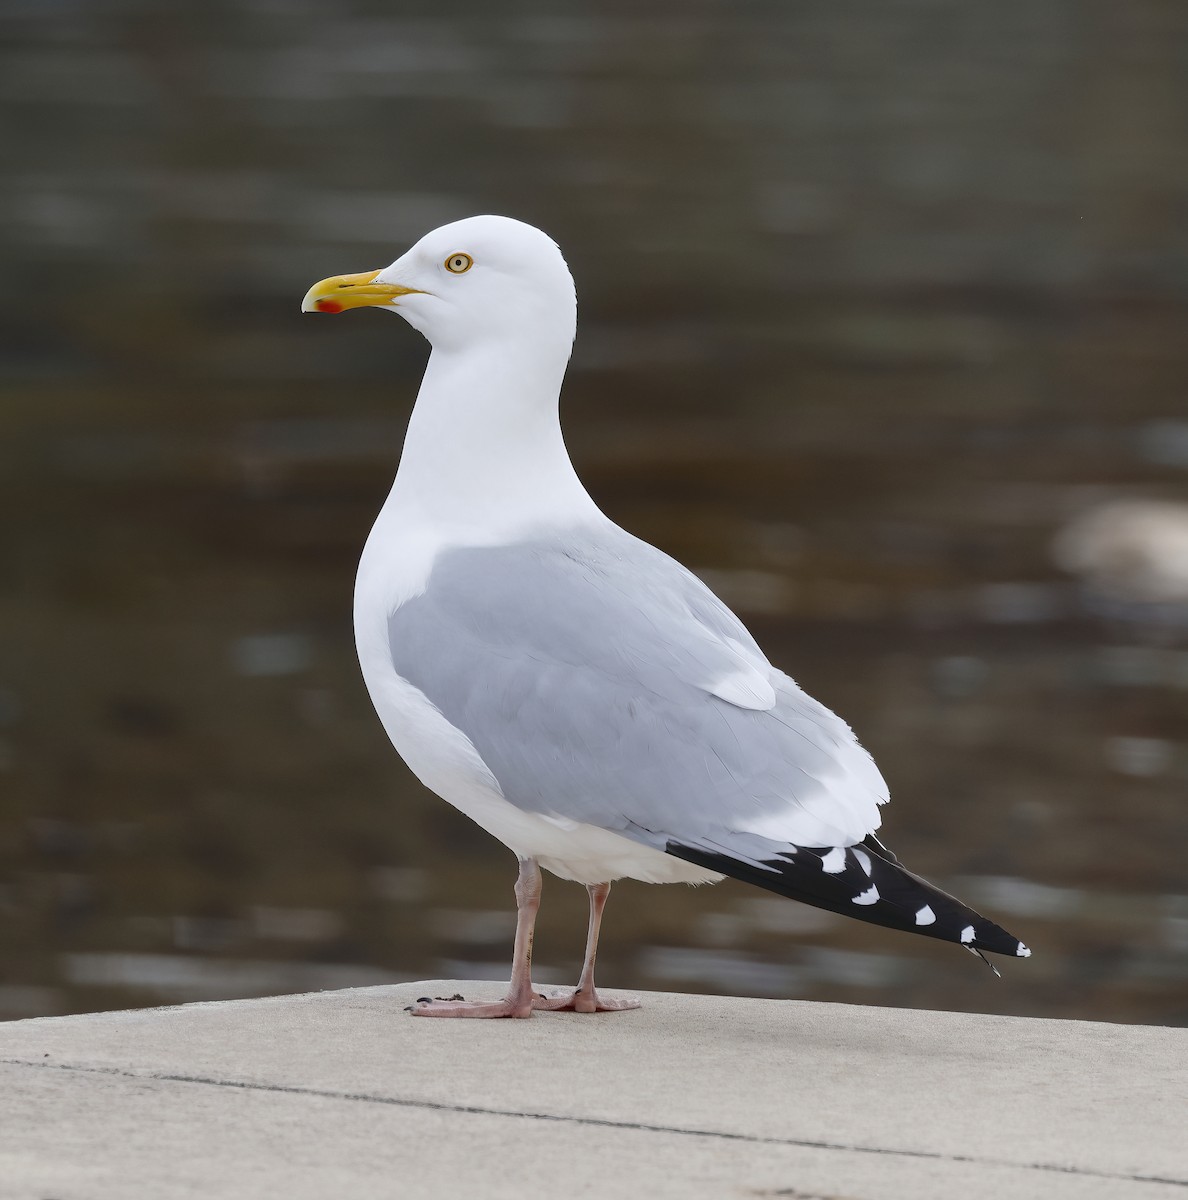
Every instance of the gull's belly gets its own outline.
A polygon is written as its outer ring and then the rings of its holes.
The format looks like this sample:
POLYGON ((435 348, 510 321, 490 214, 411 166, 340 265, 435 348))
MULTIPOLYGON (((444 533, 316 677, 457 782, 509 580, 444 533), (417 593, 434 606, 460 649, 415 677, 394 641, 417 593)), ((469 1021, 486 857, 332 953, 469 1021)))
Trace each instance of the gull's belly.
POLYGON ((388 638, 388 615, 424 588, 441 544, 438 537, 427 531, 393 525, 382 512, 365 547, 355 585, 355 637, 361 672, 378 715, 395 749, 421 782, 523 858, 531 857, 557 876, 588 884, 628 877, 647 882, 715 883, 724 877, 597 826, 521 809, 506 799, 500 785, 468 737, 441 714, 424 693, 394 670, 388 638))
POLYGON ((460 810, 522 858, 532 857, 554 874, 586 884, 604 882, 626 877, 654 883, 685 882, 690 883, 717 882, 722 876, 607 830, 561 817, 522 810, 508 801, 470 739, 446 719, 419 689, 398 675, 386 661, 372 659, 360 645, 360 660, 364 678, 381 723, 397 751, 422 784, 460 810))

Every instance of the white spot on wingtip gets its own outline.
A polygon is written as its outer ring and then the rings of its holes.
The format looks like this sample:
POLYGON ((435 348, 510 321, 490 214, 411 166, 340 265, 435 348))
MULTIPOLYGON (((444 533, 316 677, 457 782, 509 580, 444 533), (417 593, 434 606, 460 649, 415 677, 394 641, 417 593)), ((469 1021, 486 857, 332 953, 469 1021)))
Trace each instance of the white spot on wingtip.
POLYGON ((845 865, 845 849, 841 847, 835 847, 822 857, 822 868, 825 873, 833 874, 841 872, 845 865))
POLYGON ((870 888, 860 894, 853 897, 852 902, 859 905, 868 905, 873 904, 879 900, 879 893, 877 887, 872 885, 870 888))
POLYGON ((1031 951, 1027 946, 1020 942, 1016 952, 1017 956, 1026 958, 1031 956, 1031 951))
POLYGON ((918 925, 928 925, 936 922, 936 918, 935 913, 929 905, 925 905, 915 913, 915 923, 918 925))
POLYGON ((969 943, 973 942, 975 935, 974 926, 970 925, 962 929, 960 936, 960 941, 963 943, 969 943))
POLYGON ((872 876, 872 865, 869 855, 864 851, 855 847, 851 852, 857 860, 868 877, 872 876))

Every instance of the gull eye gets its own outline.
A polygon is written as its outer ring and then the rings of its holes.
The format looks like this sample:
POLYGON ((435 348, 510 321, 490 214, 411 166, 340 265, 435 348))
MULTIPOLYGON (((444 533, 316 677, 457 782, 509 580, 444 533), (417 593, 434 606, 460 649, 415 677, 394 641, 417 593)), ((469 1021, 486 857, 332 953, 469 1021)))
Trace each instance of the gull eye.
POLYGON ((462 274, 469 270, 473 265, 473 259, 468 254, 462 253, 454 253, 447 258, 444 264, 447 270, 456 274, 462 274))

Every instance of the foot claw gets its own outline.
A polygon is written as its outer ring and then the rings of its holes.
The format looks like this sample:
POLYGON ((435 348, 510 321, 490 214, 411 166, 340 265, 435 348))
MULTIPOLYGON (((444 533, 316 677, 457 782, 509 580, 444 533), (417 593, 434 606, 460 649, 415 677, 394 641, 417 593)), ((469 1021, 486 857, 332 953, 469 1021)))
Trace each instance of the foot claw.
POLYGON ((413 1016, 483 1019, 513 1018, 522 1019, 532 1016, 533 1007, 531 1003, 525 1004, 507 999, 495 1002, 466 1002, 460 994, 447 998, 423 998, 407 1009, 413 1016))

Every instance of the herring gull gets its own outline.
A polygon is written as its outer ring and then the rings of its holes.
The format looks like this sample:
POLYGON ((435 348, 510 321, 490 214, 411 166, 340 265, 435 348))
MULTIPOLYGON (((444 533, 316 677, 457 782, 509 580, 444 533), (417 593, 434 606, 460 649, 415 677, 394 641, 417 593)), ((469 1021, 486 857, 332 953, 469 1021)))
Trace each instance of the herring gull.
POLYGON ((430 341, 432 350, 409 424, 395 481, 366 542, 355 583, 355 641, 366 687, 391 742, 421 782, 508 846, 518 856, 517 923, 509 991, 498 1003, 426 998, 411 1010, 420 1017, 528 1017, 537 1009, 595 1012, 637 1007, 637 1000, 598 994, 593 971, 601 918, 612 881, 626 877, 653 883, 708 883, 728 875, 833 912, 999 954, 1028 956, 1020 940, 901 866, 875 834, 888 793, 882 776, 847 724, 770 663, 742 623, 692 572, 608 520, 582 485, 567 454, 558 415, 559 393, 577 329, 575 287, 561 251, 545 233, 513 219, 482 215, 437 228, 383 270, 328 278, 308 290, 302 311, 332 313, 370 305, 396 312, 430 341), (531 951, 543 869, 588 886, 590 914, 584 965, 574 993, 548 997, 532 987, 531 951))

